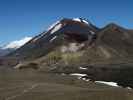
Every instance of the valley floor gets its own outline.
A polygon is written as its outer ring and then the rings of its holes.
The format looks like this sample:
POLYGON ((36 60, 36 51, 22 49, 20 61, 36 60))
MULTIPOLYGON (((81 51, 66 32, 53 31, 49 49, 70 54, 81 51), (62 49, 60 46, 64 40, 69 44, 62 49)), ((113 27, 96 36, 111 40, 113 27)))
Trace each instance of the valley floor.
POLYGON ((30 71, 19 71, 5 70, 1 70, 0 73, 0 100, 133 100, 133 90, 129 89, 125 89, 120 87, 113 87, 102 84, 90 82, 85 82, 87 81, 80 80, 73 76, 64 75, 60 75, 40 72, 30 71))

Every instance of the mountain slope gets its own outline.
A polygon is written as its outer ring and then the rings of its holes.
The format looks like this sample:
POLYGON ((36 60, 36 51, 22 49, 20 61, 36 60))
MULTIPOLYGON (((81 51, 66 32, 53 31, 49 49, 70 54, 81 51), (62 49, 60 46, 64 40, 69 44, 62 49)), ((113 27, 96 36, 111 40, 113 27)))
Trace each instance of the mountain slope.
POLYGON ((0 51, 0 57, 4 56, 10 53, 11 52, 12 52, 16 49, 9 49, 11 48, 7 49, 3 49, 1 46, 0 51))
POLYGON ((75 41, 79 43, 89 40, 87 39, 92 37, 90 36, 93 35, 98 31, 98 28, 94 27, 91 23, 89 23, 86 21, 82 19, 62 19, 62 20, 58 22, 53 26, 48 29, 48 31, 44 32, 39 35, 35 37, 30 41, 20 48, 18 49, 14 52, 8 55, 9 56, 17 56, 22 59, 32 59, 40 57, 45 55, 51 51, 55 48, 63 44, 68 41, 75 41))
POLYGON ((19 40, 12 41, 6 45, 2 47, 4 48, 2 49, 17 49, 24 45, 26 43, 33 38, 31 37, 25 37, 19 40))
POLYGON ((33 60, 38 58, 42 59, 43 58, 48 58, 45 56, 55 52, 57 54, 62 54, 60 55, 66 54, 70 55, 74 54, 76 55, 80 55, 79 59, 81 64, 81 60, 84 63, 102 63, 121 62, 125 61, 123 62, 131 61, 133 56, 133 31, 131 30, 126 29, 113 23, 110 24, 101 29, 98 28, 85 20, 80 18, 75 18, 77 19, 63 19, 53 24, 47 31, 40 34, 32 39, 27 43, 20 48, 13 52, 8 55, 10 57, 16 57, 20 60, 33 60))
POLYGON ((26 69, 28 68, 37 69, 42 72, 46 72, 64 74, 70 74, 74 73, 87 74, 84 78, 88 79, 88 78, 94 81, 111 81, 116 82, 120 85, 126 87, 128 86, 133 87, 133 82, 132 78, 133 72, 133 38, 133 34, 132 30, 129 30, 117 25, 113 23, 110 24, 101 29, 97 28, 93 25, 90 23, 85 21, 85 20, 78 18, 80 19, 63 19, 50 27, 47 31, 35 37, 23 46, 15 51, 11 53, 7 56, 12 57, 17 57, 20 61, 24 61, 23 63, 21 62, 16 66, 13 68, 26 69))
POLYGON ((110 57, 113 57, 114 56, 126 58, 127 57, 133 57, 133 32, 129 32, 128 29, 123 28, 115 24, 109 24, 98 33, 98 37, 97 44, 103 46, 100 48, 102 48, 108 52, 108 57, 110 54, 110 57))

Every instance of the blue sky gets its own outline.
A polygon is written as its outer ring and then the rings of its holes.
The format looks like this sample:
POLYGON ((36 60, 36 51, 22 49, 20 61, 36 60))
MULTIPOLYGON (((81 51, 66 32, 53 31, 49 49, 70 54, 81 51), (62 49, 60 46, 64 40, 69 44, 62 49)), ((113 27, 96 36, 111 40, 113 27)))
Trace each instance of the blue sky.
POLYGON ((51 24, 57 20, 63 17, 73 18, 78 17, 82 17, 86 18, 99 27, 102 27, 111 22, 114 22, 123 26, 127 28, 132 28, 133 30, 133 0, 0 0, 0 45, 2 45, 14 40, 18 40, 24 37, 29 36, 34 36, 38 34, 40 32, 44 30, 51 24))

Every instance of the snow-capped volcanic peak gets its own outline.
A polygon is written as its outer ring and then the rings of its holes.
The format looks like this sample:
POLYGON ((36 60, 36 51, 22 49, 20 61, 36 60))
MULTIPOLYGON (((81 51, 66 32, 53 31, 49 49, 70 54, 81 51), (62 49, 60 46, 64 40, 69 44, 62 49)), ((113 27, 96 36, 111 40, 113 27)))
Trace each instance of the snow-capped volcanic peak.
MULTIPOLYGON (((61 22, 62 20, 59 20, 54 23, 51 26, 48 27, 48 29, 47 29, 48 31, 53 29, 58 29, 60 27, 61 28, 61 22), (56 28, 55 28, 56 27, 56 28), (58 28, 57 27, 58 27, 58 28)), ((90 25, 90 22, 87 21, 87 20, 84 19, 84 18, 72 18, 72 19, 69 19, 73 21, 77 21, 78 22, 84 23, 88 25, 90 25)))
POLYGON ((84 23, 89 25, 90 23, 82 18, 73 18, 73 21, 76 21, 84 23))

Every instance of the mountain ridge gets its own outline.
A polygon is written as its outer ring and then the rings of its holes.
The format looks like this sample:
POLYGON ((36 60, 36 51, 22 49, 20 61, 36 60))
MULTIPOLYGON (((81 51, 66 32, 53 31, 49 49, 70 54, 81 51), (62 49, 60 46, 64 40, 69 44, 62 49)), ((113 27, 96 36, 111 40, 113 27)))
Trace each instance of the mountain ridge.
MULTIPOLYGON (((68 25, 67 27, 67 25, 63 27, 66 27, 63 29, 62 27, 62 31, 61 29, 60 32, 63 31, 68 31, 66 30, 70 31, 68 30, 73 31, 76 31, 74 32, 79 31, 81 30, 79 29, 78 29, 79 28, 82 26, 82 27, 86 29, 87 30, 82 30, 86 33, 84 34, 88 34, 87 31, 89 31, 89 27, 88 29, 89 26, 85 24, 87 23, 84 24, 78 21, 77 21, 70 19, 61 19, 63 20, 59 21, 65 25, 66 22, 68 25), (71 28, 70 29, 71 25, 71 23, 75 24, 75 25, 71 26, 77 28, 76 27, 78 28, 77 29, 75 29, 74 30, 71 28), (77 25, 78 26, 74 26, 76 25, 77 25)), ((26 44, 26 45, 34 43, 34 42, 39 45, 38 43, 42 41, 43 43, 44 41, 44 43, 48 41, 45 39, 43 39, 43 37, 46 38, 48 37, 49 39, 52 35, 52 37, 55 35, 51 34, 51 28, 50 30, 46 31, 48 32, 42 33, 34 38, 30 41, 27 43, 26 44), (40 40, 37 40, 38 39, 40 40)), ((90 29, 95 30, 96 27, 93 28, 93 26, 91 26, 90 29)), ((21 50, 23 49, 19 48, 18 51, 21 49, 21 50)), ((24 48, 25 44, 24 46, 21 47, 24 48)), ((72 33, 67 32, 70 34, 72 33)), ((53 29, 55 28, 53 27, 52 27, 53 29)), ((57 34, 59 34, 58 32, 57 34)), ((41 42, 40 44, 42 44, 41 42)), ((77 38, 78 40, 78 37, 77 38)))
MULTIPOLYGON (((41 41, 45 43, 46 39, 44 39, 42 38, 46 36, 47 38, 48 34, 50 38, 50 36, 53 36, 53 38, 57 38, 52 34, 50 33, 53 31, 51 30, 54 30, 55 26, 61 23, 66 23, 71 26, 71 24, 79 25, 81 28, 82 24, 84 28, 85 26, 86 28, 86 24, 89 30, 89 28, 92 29, 94 31, 95 29, 95 38, 98 37, 95 42, 99 44, 98 42, 99 42, 101 36, 106 33, 107 35, 108 31, 112 32, 111 31, 114 33, 115 31, 116 35, 119 33, 124 33, 122 34, 126 36, 123 37, 128 38, 132 38, 128 35, 131 33, 132 33, 132 31, 122 27, 114 23, 111 23, 100 29, 101 28, 98 28, 94 25, 89 22, 89 24, 87 25, 84 19, 81 18, 77 19, 79 18, 73 19, 69 19, 65 18, 61 20, 56 22, 50 29, 49 27, 49 30, 45 32, 43 32, 37 36, 35 37, 23 46, 21 46, 23 47, 16 50, 16 51, 20 51, 18 50, 22 51, 22 48, 23 48, 27 45, 31 43, 32 44, 34 42, 39 46, 42 43, 36 42, 35 41, 41 41), (39 39, 41 40, 36 40, 39 39)), ((70 32, 74 29, 74 26, 72 30, 72 28, 68 28, 68 30, 66 27, 65 31, 67 32, 68 35, 68 33, 72 36, 70 32)), ((75 32, 76 33, 80 33, 80 30, 82 33, 86 33, 82 31, 85 29, 80 28, 82 29, 78 29, 78 27, 75 32)), ((64 31, 63 28, 62 29, 60 32, 64 33, 62 32, 64 31)), ((32 47, 34 48, 33 44, 31 47, 28 48, 32 48, 32 47)), ((87 35, 82 37, 84 37, 84 40, 86 36, 87 38, 87 35)), ((129 44, 132 44, 131 39, 130 40, 131 43, 129 44)), ((81 39, 81 35, 79 38, 81 39)), ((40 55, 40 56, 44 56, 42 55, 44 54, 40 55)), ((111 32, 110 34, 112 34, 111 32)), ((78 40, 78 37, 77 38, 78 40)), ((86 40, 87 42, 87 39, 86 40)))
POLYGON ((133 32, 118 25, 112 23, 100 29, 89 23, 88 25, 84 19, 78 18, 80 19, 63 19, 50 27, 47 31, 40 34, 32 39, 20 48, 6 56, 7 57, 12 57, 17 59, 17 64, 14 62, 16 65, 13 66, 13 68, 18 69, 24 69, 31 68, 42 72, 46 72, 62 74, 62 73, 69 74, 74 73, 87 74, 86 78, 88 78, 94 81, 109 81, 116 82, 120 85, 124 86, 124 87, 128 86, 133 87, 132 83, 133 83, 132 77, 133 53, 133 32), (85 69, 80 69, 81 67, 85 69))

